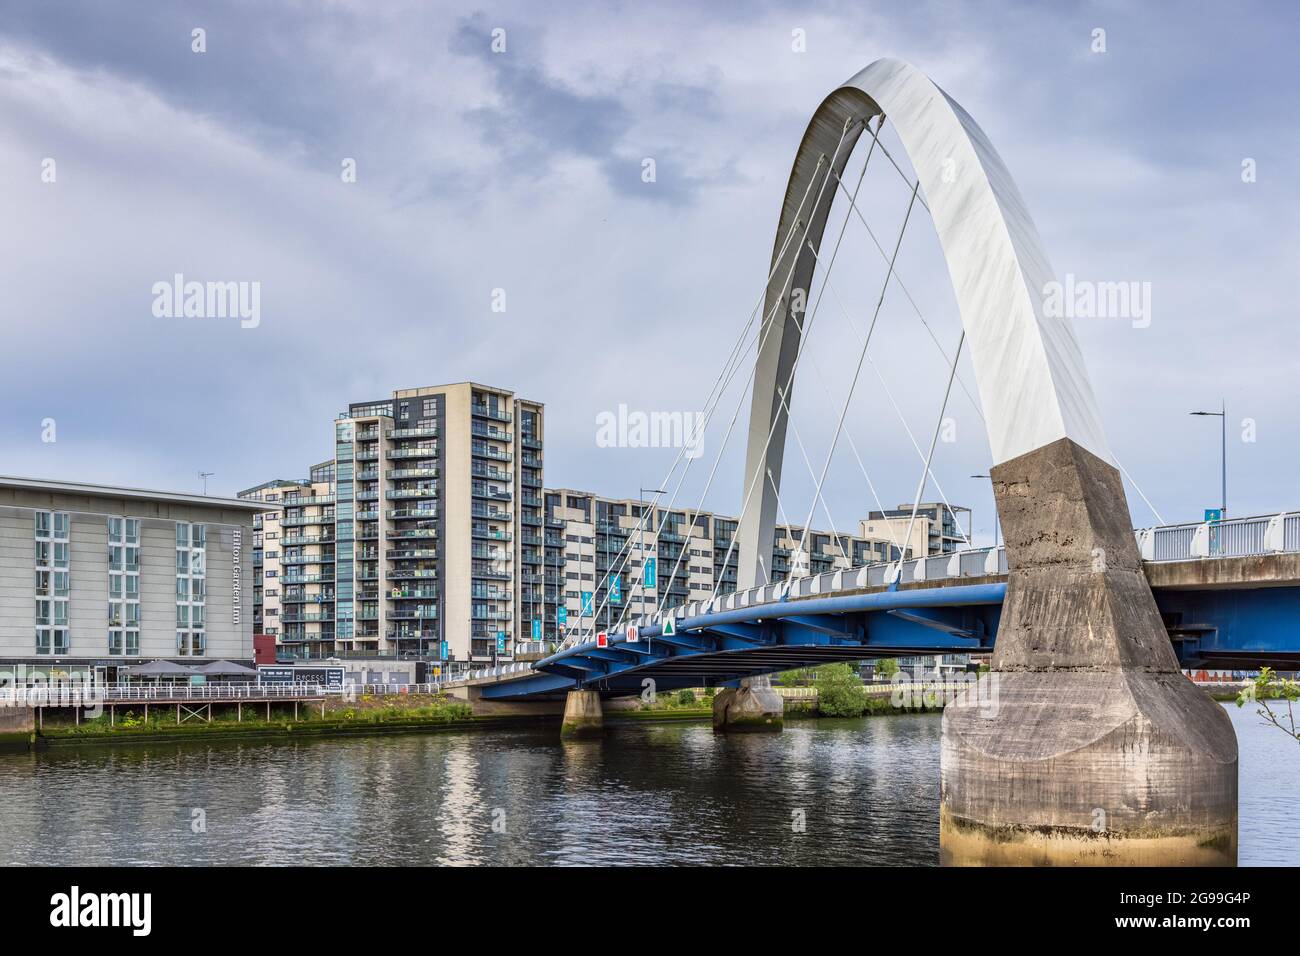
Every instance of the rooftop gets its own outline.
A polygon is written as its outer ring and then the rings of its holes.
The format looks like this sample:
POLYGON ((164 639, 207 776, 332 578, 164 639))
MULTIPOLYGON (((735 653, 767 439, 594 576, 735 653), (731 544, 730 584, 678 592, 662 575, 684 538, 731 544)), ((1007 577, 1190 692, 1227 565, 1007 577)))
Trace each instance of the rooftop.
POLYGON ((133 488, 68 481, 0 475, 0 488, 98 497, 129 498, 190 504, 255 512, 275 509, 255 501, 196 494, 133 488))

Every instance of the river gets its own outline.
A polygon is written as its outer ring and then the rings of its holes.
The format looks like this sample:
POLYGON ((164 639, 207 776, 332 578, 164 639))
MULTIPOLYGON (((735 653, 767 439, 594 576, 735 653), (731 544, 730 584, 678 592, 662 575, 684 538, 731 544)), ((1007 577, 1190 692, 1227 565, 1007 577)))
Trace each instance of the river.
MULTIPOLYGON (((936 865, 940 719, 926 714, 843 720, 791 720, 782 734, 715 736, 708 723, 611 723, 602 740, 560 743, 557 727, 275 742, 201 742, 53 749, 42 754, 0 755, 0 863, 14 864, 761 864, 936 865)), ((1300 787, 1300 747, 1247 710, 1228 705, 1240 741, 1240 864, 1300 864, 1300 817, 1293 810, 1300 787)))

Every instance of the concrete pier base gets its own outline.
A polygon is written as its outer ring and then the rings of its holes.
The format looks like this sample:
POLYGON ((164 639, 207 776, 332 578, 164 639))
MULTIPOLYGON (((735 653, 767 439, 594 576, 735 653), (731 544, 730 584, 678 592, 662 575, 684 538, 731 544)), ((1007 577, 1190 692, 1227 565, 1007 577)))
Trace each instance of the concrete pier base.
POLYGON ((720 691, 713 699, 713 726, 715 732, 779 732, 783 729, 784 699, 771 688, 769 677, 744 678, 739 688, 720 691))
POLYGON ((1007 543, 1009 580, 988 685, 969 701, 948 704, 944 714, 941 759, 941 859, 947 865, 1235 865, 1237 853, 1237 744, 1224 709, 1183 677, 1141 567, 1118 470, 1066 438, 993 468, 993 478, 1007 543))
POLYGON ((22 705, 10 707, 0 707, 0 751, 27 751, 32 744, 37 726, 37 717, 35 708, 22 705))
POLYGON ((603 717, 600 697, 598 691, 574 690, 567 693, 561 731, 561 736, 568 738, 578 738, 599 736, 603 731, 603 717))

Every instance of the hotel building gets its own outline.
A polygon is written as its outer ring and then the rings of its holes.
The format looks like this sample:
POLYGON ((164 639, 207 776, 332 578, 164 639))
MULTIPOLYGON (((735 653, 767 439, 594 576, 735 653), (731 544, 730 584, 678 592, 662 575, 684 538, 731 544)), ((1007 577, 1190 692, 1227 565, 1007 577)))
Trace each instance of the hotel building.
POLYGON ((55 673, 90 675, 113 680, 117 667, 157 659, 251 659, 254 622, 250 568, 255 517, 263 506, 242 500, 39 479, 0 477, 0 665, 25 664, 55 673))

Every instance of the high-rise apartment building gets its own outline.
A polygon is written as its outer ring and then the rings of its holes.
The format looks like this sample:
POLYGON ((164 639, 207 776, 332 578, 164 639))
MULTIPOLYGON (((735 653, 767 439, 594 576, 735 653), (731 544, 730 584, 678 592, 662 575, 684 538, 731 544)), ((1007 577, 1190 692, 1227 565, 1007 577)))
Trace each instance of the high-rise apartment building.
MULTIPOLYGON (((262 574, 279 573, 279 641, 282 653, 313 657, 331 653, 380 653, 475 661, 511 659, 516 640, 527 639, 543 604, 543 405, 515 397, 509 390, 472 383, 397 390, 389 398, 353 403, 334 422, 334 459, 314 470, 311 482, 260 485, 241 495, 280 504, 278 549, 266 537, 272 522, 264 518, 262 574)), ((271 628, 270 580, 263 577, 263 625, 271 628)))

